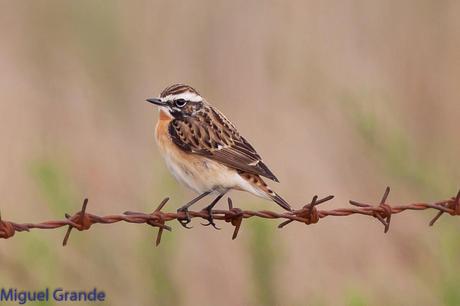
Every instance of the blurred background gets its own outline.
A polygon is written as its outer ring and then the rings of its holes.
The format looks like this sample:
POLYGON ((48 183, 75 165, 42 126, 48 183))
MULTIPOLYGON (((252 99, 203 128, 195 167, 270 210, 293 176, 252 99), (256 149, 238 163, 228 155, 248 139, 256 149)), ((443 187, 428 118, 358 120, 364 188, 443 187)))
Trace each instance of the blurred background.
MULTIPOLYGON (((26 223, 60 218, 79 209, 84 197, 90 197, 89 211, 101 215, 127 211, 152 211, 164 196, 172 197, 165 210, 172 211, 195 195, 176 183, 163 163, 153 137, 157 111, 143 99, 157 95, 165 86, 178 82, 189 83, 233 121, 256 148, 282 183, 271 185, 296 208, 306 204, 313 195, 337 195, 323 210, 347 206, 348 199, 377 202, 387 185, 391 186, 390 204, 442 200, 454 195, 460 186, 460 139, 459 135, 460 101, 460 3, 456 1, 193 1, 36 1, 0 1, 0 175, 1 213, 5 219, 26 223)), ((154 248, 154 230, 142 225, 118 224, 110 226, 96 226, 89 232, 75 232, 66 248, 60 246, 65 230, 34 231, 0 242, 0 286, 29 289, 54 288, 105 290, 108 305, 407 305, 460 305, 460 261, 459 219, 444 217, 431 229, 427 225, 434 212, 411 212, 394 216, 391 232, 385 235, 378 221, 365 217, 329 218, 313 226, 293 224, 279 231, 276 221, 252 219, 244 222, 237 240, 231 241, 232 226, 220 222, 221 232, 202 227, 196 219, 192 231, 173 223, 173 233, 165 233, 161 247, 154 248)), ((232 199, 241 208, 278 210, 278 206, 243 193, 232 192, 232 199)))

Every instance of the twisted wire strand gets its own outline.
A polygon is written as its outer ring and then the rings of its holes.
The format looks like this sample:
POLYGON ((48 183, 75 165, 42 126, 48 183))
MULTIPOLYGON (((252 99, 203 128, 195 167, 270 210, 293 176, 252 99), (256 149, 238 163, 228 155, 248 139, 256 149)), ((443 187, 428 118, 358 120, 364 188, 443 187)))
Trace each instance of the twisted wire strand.
MULTIPOLYGON (((308 225, 318 223, 321 219, 331 216, 348 216, 358 214, 375 218, 383 224, 385 233, 389 231, 392 215, 407 211, 436 210, 437 214, 429 223, 430 227, 445 213, 454 216, 460 215, 460 189, 455 197, 433 203, 412 203, 404 205, 391 205, 386 202, 391 189, 387 187, 380 202, 376 205, 355 201, 348 202, 355 207, 342 208, 327 210, 320 210, 316 207, 333 199, 332 195, 319 199, 315 195, 311 201, 300 209, 289 212, 277 212, 266 210, 255 211, 245 210, 234 207, 231 198, 228 198, 228 210, 212 210, 211 215, 205 210, 189 212, 190 218, 201 218, 207 220, 211 217, 216 220, 221 220, 232 224, 234 228, 232 239, 236 239, 243 220, 254 217, 268 219, 285 219, 278 227, 281 228, 295 221, 308 225)), ((116 215, 99 216, 87 212, 88 199, 84 200, 80 211, 72 215, 65 214, 66 219, 46 221, 38 223, 19 223, 3 220, 0 214, 0 238, 8 239, 14 236, 16 232, 28 232, 32 229, 54 229, 68 227, 63 242, 63 246, 67 243, 73 228, 79 231, 89 230, 93 224, 111 224, 121 222, 140 224, 145 224, 159 229, 156 238, 156 246, 160 244, 163 232, 173 230, 166 223, 175 220, 183 220, 187 215, 183 212, 162 212, 162 210, 170 198, 165 198, 152 213, 133 212, 129 211, 116 215)))

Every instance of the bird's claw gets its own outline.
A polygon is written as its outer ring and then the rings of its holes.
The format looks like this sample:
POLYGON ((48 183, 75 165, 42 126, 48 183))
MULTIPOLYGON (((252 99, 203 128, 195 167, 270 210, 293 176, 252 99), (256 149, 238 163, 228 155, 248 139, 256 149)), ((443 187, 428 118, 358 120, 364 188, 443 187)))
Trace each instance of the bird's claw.
POLYGON ((212 208, 206 208, 203 210, 207 211, 208 215, 207 219, 205 216, 204 220, 205 219, 209 222, 207 223, 201 223, 201 225, 206 226, 213 226, 214 229, 218 230, 222 229, 216 225, 214 221, 214 218, 212 214, 212 208))
POLYGON ((181 225, 185 228, 190 229, 193 227, 188 225, 191 221, 190 213, 189 212, 187 208, 180 208, 176 211, 179 213, 179 212, 183 212, 185 214, 185 218, 179 217, 177 219, 181 225))

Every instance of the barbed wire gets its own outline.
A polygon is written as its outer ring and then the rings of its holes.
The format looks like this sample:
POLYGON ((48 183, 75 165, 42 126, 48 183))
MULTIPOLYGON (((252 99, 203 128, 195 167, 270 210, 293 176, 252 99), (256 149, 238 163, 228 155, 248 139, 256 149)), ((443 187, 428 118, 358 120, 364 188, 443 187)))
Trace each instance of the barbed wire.
POLYGON ((439 211, 428 225, 432 226, 445 213, 454 216, 460 215, 460 189, 455 197, 433 203, 415 203, 403 205, 391 205, 386 202, 391 189, 387 187, 380 202, 376 205, 355 201, 348 201, 354 207, 325 210, 318 210, 318 205, 326 203, 335 197, 331 195, 318 200, 318 196, 314 196, 311 201, 300 209, 289 212, 280 213, 266 210, 256 211, 244 210, 234 207, 231 198, 228 198, 228 210, 212 210, 211 215, 207 210, 197 211, 189 211, 187 216, 185 212, 162 212, 162 210, 170 198, 165 198, 152 213, 145 213, 128 211, 119 215, 98 216, 87 212, 88 199, 84 200, 80 211, 73 215, 65 214, 66 219, 33 223, 19 223, 3 220, 0 214, 0 238, 7 239, 13 237, 16 232, 28 232, 32 229, 55 229, 63 227, 68 227, 67 231, 63 240, 64 247, 67 243, 73 228, 79 231, 89 230, 93 224, 110 224, 120 222, 143 224, 158 228, 156 239, 156 246, 160 244, 163 232, 173 230, 165 223, 174 220, 183 220, 188 217, 195 218, 222 220, 232 224, 234 228, 232 239, 236 239, 243 220, 254 217, 269 219, 286 219, 277 227, 281 228, 295 221, 309 225, 317 223, 322 219, 329 216, 348 216, 356 214, 368 216, 375 218, 383 224, 385 233, 389 231, 392 215, 408 210, 417 211, 432 209, 439 211))

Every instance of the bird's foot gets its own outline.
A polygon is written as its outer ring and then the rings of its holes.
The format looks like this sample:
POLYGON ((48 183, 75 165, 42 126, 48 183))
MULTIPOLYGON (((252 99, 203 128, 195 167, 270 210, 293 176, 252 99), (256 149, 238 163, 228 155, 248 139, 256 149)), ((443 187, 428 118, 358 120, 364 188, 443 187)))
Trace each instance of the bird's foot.
POLYGON ((191 221, 190 212, 189 214, 188 208, 184 207, 182 207, 178 209, 177 210, 178 213, 182 212, 185 214, 185 218, 183 217, 178 217, 177 219, 181 225, 185 228, 190 229, 193 227, 188 225, 191 221))
POLYGON ((203 217, 209 222, 207 223, 200 223, 204 226, 209 226, 209 225, 213 226, 216 230, 220 230, 222 228, 220 228, 215 224, 213 215, 212 214, 212 206, 209 206, 203 209, 204 212, 205 210, 208 214, 208 217, 203 217))

